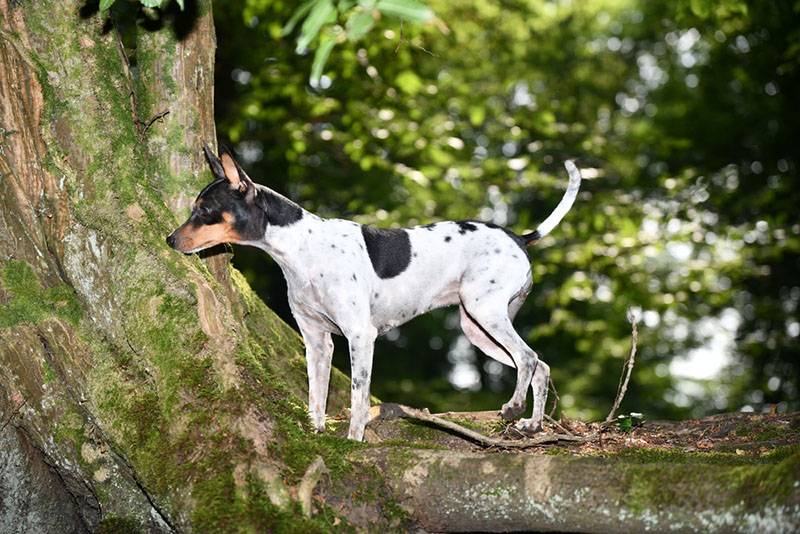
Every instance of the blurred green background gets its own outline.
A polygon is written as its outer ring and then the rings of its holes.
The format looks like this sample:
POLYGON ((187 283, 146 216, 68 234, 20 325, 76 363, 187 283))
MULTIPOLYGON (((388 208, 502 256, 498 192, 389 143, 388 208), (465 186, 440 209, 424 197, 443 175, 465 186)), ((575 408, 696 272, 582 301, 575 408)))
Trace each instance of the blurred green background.
MULTIPOLYGON (((639 357, 623 409, 644 412, 646 417, 686 417, 727 410, 797 410, 800 372, 798 144, 800 140, 800 1, 619 0, 555 1, 535 0, 429 0, 437 20, 422 25, 383 16, 361 40, 340 42, 333 50, 315 89, 308 85, 316 41, 304 55, 296 53, 297 31, 283 37, 282 29, 300 4, 275 0, 218 0, 214 5, 217 30, 216 111, 219 139, 233 147, 253 178, 293 198, 314 212, 381 226, 408 226, 446 219, 481 219, 520 231, 534 228, 556 205, 567 183, 562 161, 574 157, 587 178, 573 210, 549 237, 530 249, 535 288, 514 323, 550 367, 566 416, 602 418, 613 400, 631 334, 625 311, 632 306, 641 318, 639 357)), ((514 374, 472 348, 460 334, 456 310, 444 309, 423 316, 381 338, 377 344, 372 392, 383 399, 439 410, 496 409, 512 394, 514 374)), ((267 303, 293 325, 279 268, 262 252, 237 246, 234 261, 267 303)), ((341 12, 328 27, 329 35, 342 35, 356 2, 338 2, 341 12)), ((336 366, 349 373, 345 340, 337 338, 336 366)))

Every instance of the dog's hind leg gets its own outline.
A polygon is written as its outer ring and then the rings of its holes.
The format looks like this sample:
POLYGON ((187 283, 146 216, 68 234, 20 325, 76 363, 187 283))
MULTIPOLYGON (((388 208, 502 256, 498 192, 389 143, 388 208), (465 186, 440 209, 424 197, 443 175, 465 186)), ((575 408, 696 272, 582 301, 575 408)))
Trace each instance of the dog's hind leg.
POLYGON ((532 417, 528 419, 522 419, 516 423, 516 427, 521 430, 527 433, 532 433, 541 429, 541 424, 544 416, 544 412, 547 398, 549 377, 550 377, 550 368, 545 362, 539 359, 536 366, 531 385, 533 396, 533 406, 532 417))
MULTIPOLYGON (((515 331, 511 322, 510 312, 507 298, 485 298, 478 306, 475 299, 470 297, 468 290, 462 297, 462 326, 469 339, 490 356, 507 365, 514 365, 517 370, 517 380, 515 389, 511 399, 501 407, 501 415, 508 420, 516 418, 524 411, 528 387, 530 386, 538 360, 538 356, 515 331)), ((514 304, 513 314, 521 303, 514 304)))
MULTIPOLYGON (((478 348, 488 356, 507 366, 516 368, 516 365, 508 352, 487 335, 487 334, 470 316, 466 311, 462 303, 459 307, 460 315, 460 323, 462 330, 471 343, 478 348)), ((520 296, 513 299, 508 308, 508 313, 509 319, 513 321, 516 314, 524 301, 525 296, 520 296)))
POLYGON ((307 321, 298 320, 305 346, 309 388, 309 400, 308 404, 311 421, 316 431, 323 432, 325 428, 326 409, 333 350, 333 343, 330 332, 325 331, 318 326, 307 321))

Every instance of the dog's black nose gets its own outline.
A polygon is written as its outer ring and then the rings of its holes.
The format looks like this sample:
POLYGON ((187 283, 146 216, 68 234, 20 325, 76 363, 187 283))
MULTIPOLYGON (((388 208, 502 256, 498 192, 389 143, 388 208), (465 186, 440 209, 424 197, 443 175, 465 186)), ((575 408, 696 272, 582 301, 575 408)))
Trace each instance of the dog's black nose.
POLYGON ((170 247, 175 248, 175 238, 173 234, 170 234, 170 235, 166 237, 166 242, 170 247))

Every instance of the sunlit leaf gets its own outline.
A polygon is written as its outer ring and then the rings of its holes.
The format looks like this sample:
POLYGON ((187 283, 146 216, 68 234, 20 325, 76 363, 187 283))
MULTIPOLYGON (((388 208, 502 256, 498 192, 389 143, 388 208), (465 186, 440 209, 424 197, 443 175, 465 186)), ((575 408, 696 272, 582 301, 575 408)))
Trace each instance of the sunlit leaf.
POLYGON ((310 78, 309 82, 312 87, 318 88, 324 67, 332 50, 335 45, 335 39, 329 36, 325 36, 321 40, 319 45, 316 49, 312 65, 310 78))
POLYGON ((415 0, 378 0, 376 7, 380 12, 388 15, 398 17, 413 22, 425 22, 433 19, 433 11, 424 4, 415 0))
POLYGON ((363 10, 353 13, 348 19, 346 26, 347 38, 351 41, 356 41, 366 35, 373 26, 375 21, 372 15, 371 11, 363 10))
POLYGON ((395 83, 397 87, 407 94, 414 95, 420 91, 423 85, 422 81, 416 73, 410 70, 405 70, 397 75, 395 79, 395 83))
POLYGON ((711 12, 712 4, 711 0, 691 0, 690 5, 692 12, 697 16, 701 18, 707 18, 711 12))
POLYGON ((99 7, 100 11, 106 11, 114 4, 115 0, 100 0, 99 7))
POLYGON ((308 14, 313 5, 320 0, 308 0, 295 10, 292 16, 283 27, 280 34, 285 37, 292 32, 299 21, 308 14))
POLYGON ((331 0, 318 0, 313 6, 308 16, 304 21, 301 27, 301 32, 297 42, 296 52, 301 53, 305 52, 308 46, 319 33, 323 25, 335 21, 336 13, 336 9, 331 0))

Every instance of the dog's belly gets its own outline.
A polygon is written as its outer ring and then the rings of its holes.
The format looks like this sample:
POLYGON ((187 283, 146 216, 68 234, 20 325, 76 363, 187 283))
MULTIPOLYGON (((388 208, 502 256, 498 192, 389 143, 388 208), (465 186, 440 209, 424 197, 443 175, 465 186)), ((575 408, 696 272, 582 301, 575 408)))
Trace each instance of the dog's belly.
POLYGON ((457 280, 452 280, 444 283, 429 285, 422 288, 417 286, 411 288, 409 284, 386 284, 382 293, 378 291, 374 294, 371 308, 372 322, 381 334, 433 309, 453 305, 459 303, 459 284, 457 280))

